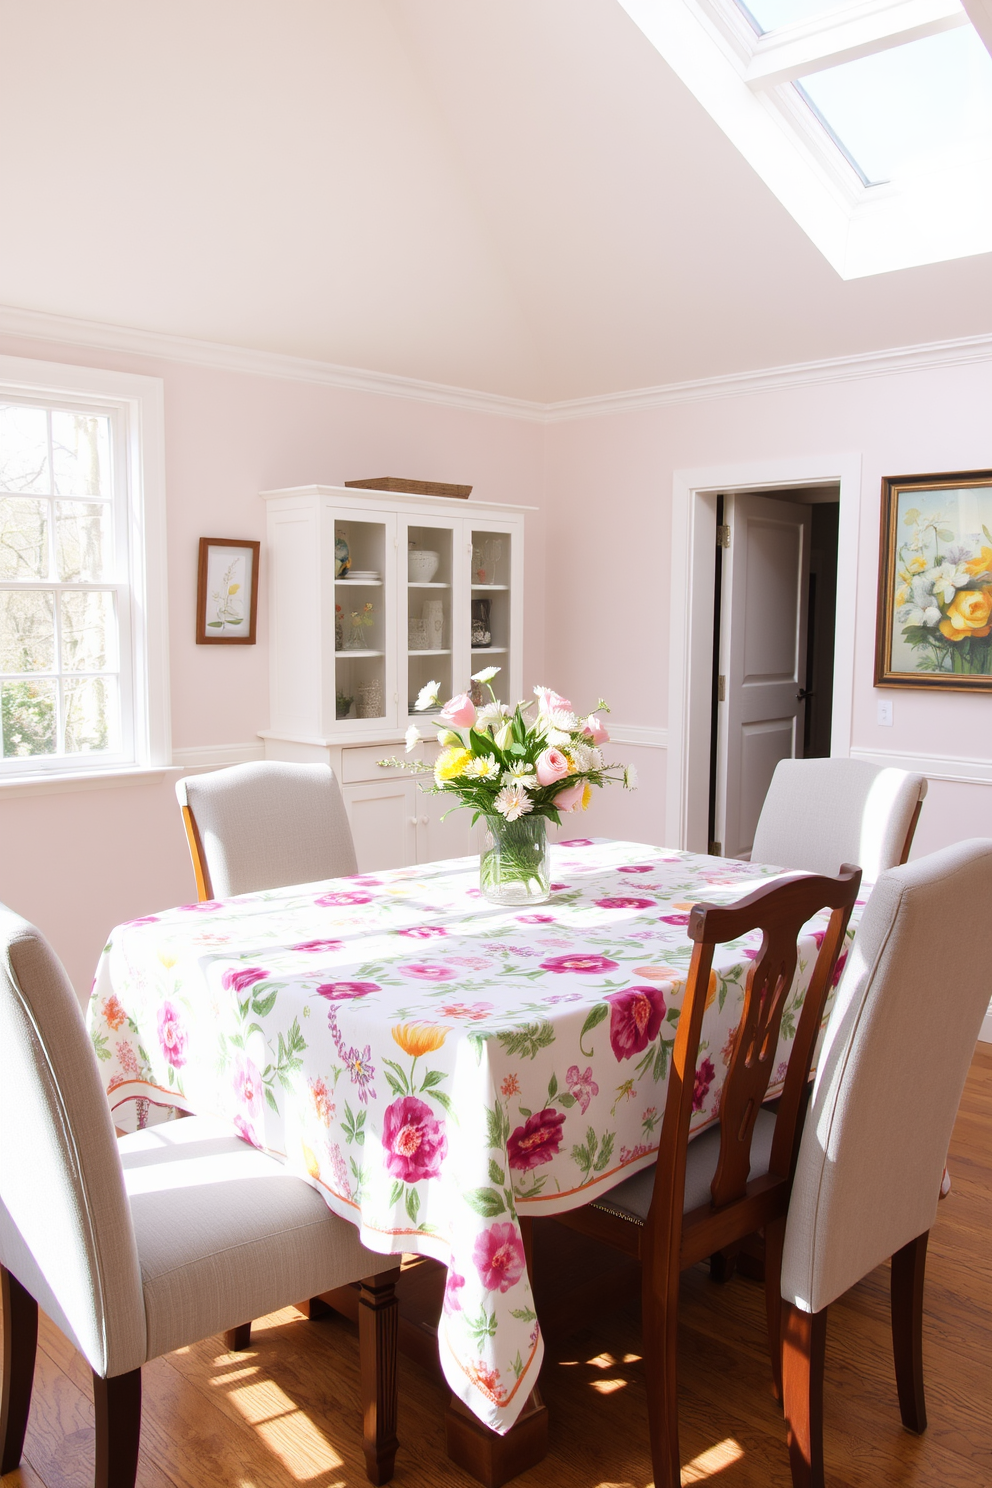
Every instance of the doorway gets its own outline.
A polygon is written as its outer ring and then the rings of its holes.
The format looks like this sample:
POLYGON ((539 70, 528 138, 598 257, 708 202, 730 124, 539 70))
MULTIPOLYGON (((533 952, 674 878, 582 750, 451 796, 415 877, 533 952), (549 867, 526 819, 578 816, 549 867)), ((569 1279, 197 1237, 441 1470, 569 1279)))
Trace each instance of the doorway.
POLYGON ((831 749, 840 503, 839 482, 816 485, 755 487, 716 494, 707 845, 710 853, 747 858, 760 811, 775 767, 782 758, 829 756, 831 749))

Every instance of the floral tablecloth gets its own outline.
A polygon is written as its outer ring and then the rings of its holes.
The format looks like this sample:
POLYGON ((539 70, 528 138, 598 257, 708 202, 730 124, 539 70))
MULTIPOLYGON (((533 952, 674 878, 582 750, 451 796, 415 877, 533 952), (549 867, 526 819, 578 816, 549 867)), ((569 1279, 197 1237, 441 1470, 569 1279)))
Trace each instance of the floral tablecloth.
MULTIPOLYGON (((112 1107, 139 1099, 229 1118, 246 1140, 274 1152, 318 1188, 331 1209, 359 1226, 363 1242, 376 1252, 424 1252, 449 1266, 439 1341, 442 1366, 453 1391, 495 1431, 509 1430, 537 1378, 543 1351, 517 1216, 552 1214, 580 1205, 651 1162, 657 1146, 670 1058, 691 949, 686 932, 689 908, 699 899, 729 903, 778 869, 617 841, 576 839, 552 847, 553 898, 539 909, 514 911, 488 904, 478 893, 478 859, 456 860, 184 906, 116 928, 98 966, 88 1020, 112 1107)), ((694 1133, 715 1120, 754 939, 718 947, 696 1076, 694 1133)), ((780 1083, 825 916, 812 922, 785 1017, 776 1081, 780 1083)))

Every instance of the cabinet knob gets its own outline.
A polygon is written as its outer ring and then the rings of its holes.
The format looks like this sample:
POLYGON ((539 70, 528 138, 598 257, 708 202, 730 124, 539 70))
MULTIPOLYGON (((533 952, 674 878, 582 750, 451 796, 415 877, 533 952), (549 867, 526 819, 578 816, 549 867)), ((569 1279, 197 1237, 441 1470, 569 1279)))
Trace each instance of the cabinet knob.
POLYGON ((418 818, 414 816, 409 819, 410 825, 416 826, 418 818))
POLYGON ((428 825, 429 819, 428 815, 424 815, 419 819, 424 826, 428 825))

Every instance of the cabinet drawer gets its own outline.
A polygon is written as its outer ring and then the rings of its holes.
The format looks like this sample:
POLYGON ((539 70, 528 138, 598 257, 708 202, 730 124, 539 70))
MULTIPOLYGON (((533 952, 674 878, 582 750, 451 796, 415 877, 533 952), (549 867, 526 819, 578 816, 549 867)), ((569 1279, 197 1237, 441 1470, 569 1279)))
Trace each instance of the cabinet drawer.
MULTIPOLYGON (((394 768, 384 770, 375 763, 380 759, 392 757, 404 758, 404 745, 401 741, 370 746, 344 747, 341 756, 341 783, 345 784, 401 777, 402 772, 394 768)), ((416 750, 409 758, 414 759, 420 758, 416 750)))

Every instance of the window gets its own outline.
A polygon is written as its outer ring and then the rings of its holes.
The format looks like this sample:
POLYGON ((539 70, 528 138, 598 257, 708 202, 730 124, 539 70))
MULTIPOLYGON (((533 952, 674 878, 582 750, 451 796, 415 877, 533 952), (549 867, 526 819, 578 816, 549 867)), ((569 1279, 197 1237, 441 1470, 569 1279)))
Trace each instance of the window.
POLYGON ((0 357, 0 781, 150 768, 169 763, 165 652, 164 516, 161 471, 161 383, 154 379, 0 357))
POLYGON ((992 162, 992 58, 960 0, 621 0, 623 6, 844 279, 992 250, 992 195, 987 188, 992 162))

